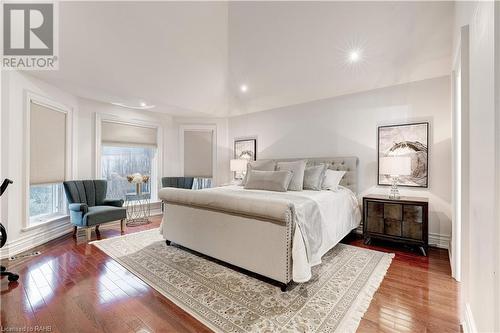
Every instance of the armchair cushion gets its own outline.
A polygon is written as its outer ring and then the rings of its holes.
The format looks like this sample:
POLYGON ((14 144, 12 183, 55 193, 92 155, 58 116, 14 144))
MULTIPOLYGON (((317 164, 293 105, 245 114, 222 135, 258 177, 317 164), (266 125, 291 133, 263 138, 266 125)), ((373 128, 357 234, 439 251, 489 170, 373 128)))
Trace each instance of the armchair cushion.
POLYGON ((88 213, 83 216, 83 225, 87 226, 91 226, 107 222, 119 220, 126 218, 126 209, 121 207, 109 206, 95 206, 90 208, 89 206, 88 213))
POLYGON ((69 205, 69 210, 76 212, 80 212, 84 213, 84 214, 88 212, 88 208, 87 204, 83 203, 72 203, 70 204, 69 205))
POLYGON ((105 199, 102 205, 108 206, 121 207, 123 206, 124 202, 124 200, 120 199, 105 199))

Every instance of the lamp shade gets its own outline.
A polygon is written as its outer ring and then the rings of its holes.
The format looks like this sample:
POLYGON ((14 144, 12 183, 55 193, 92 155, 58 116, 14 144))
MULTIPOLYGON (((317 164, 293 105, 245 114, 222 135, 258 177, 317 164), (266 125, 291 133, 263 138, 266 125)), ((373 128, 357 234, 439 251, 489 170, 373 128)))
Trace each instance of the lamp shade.
POLYGON ((246 171, 247 167, 248 160, 242 159, 233 159, 231 160, 230 161, 230 171, 235 172, 239 172, 246 171))
POLYGON ((411 175, 411 157, 407 156, 389 156, 387 157, 381 157, 379 161, 379 173, 381 174, 395 176, 411 175))

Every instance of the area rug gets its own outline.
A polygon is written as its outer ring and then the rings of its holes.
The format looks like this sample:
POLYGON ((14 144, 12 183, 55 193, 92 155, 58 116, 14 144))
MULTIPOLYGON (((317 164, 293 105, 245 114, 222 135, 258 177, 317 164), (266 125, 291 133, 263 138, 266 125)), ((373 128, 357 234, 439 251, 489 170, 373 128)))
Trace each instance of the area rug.
POLYGON ((215 332, 354 332, 391 263, 393 255, 343 244, 339 244, 323 256, 323 263, 313 268, 313 278, 307 283, 295 284, 286 292, 282 292, 278 287, 237 271, 185 249, 174 246, 167 246, 159 233, 158 229, 146 231, 98 241, 92 243, 127 269, 215 332))

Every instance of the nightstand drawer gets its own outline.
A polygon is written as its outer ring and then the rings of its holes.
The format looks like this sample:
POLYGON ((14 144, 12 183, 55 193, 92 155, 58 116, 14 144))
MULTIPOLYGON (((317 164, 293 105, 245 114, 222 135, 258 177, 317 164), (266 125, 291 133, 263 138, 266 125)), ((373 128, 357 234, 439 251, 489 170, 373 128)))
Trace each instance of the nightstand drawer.
POLYGON ((421 240, 423 239, 422 228, 422 223, 420 222, 416 223, 416 222, 403 221, 403 237, 417 240, 421 240))
POLYGON ((403 220, 406 221, 411 222, 422 223, 423 219, 423 210, 424 210, 422 206, 410 205, 404 205, 404 211, 403 220))
POLYGON ((368 216, 367 221, 367 231, 375 233, 383 234, 384 232, 384 219, 381 217, 374 217, 368 216))
POLYGON ((368 202, 367 205, 367 214, 369 217, 382 218, 384 217, 384 205, 383 203, 373 202, 368 202))
POLYGON ((401 221, 403 216, 403 209, 402 205, 398 204, 384 204, 384 217, 385 219, 396 220, 401 221))
POLYGON ((384 234, 388 235, 393 236, 401 237, 401 220, 387 219, 386 217, 384 220, 384 234))

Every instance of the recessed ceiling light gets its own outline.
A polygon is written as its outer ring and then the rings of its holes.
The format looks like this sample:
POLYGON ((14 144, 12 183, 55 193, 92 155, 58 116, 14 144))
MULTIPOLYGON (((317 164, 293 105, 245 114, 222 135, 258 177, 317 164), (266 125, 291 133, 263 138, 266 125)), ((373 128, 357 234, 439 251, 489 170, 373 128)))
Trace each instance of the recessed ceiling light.
POLYGON ((111 102, 112 105, 114 105, 126 108, 142 110, 146 110, 151 109, 155 107, 155 105, 148 105, 144 102, 142 102, 138 105, 131 105, 118 102, 111 102))
POLYGON ((248 86, 244 84, 240 86, 240 91, 243 92, 247 92, 248 90, 248 86))
POLYGON ((349 53, 349 61, 352 63, 354 63, 360 60, 360 52, 358 50, 354 50, 349 53))

